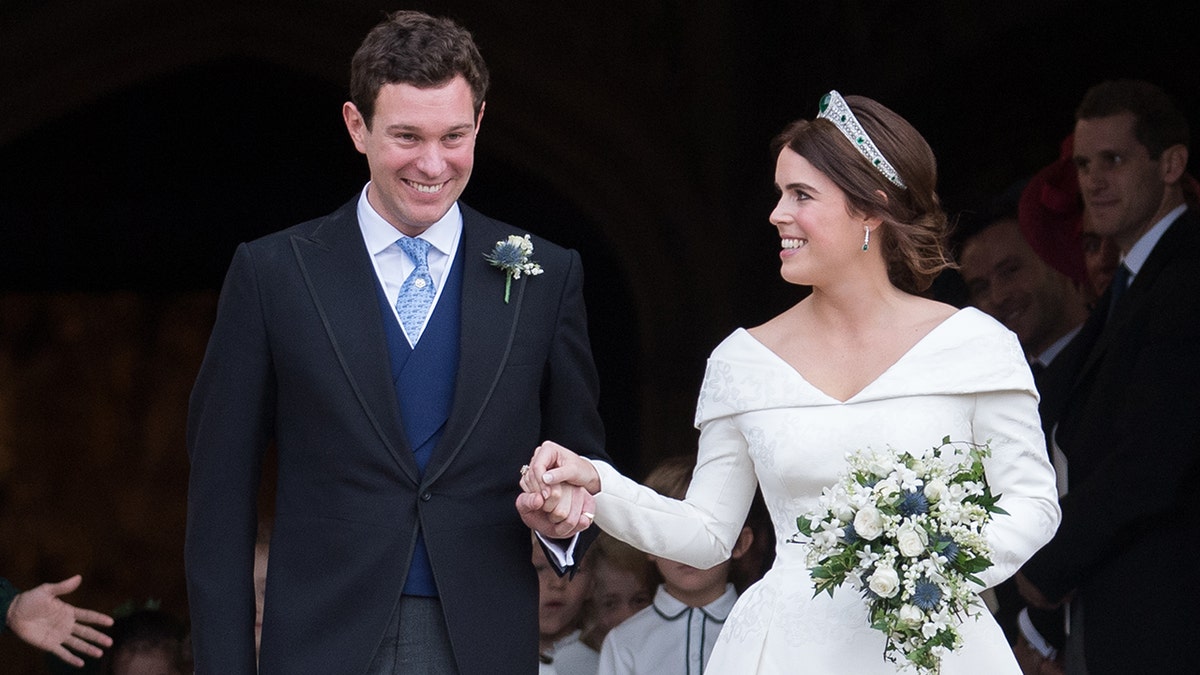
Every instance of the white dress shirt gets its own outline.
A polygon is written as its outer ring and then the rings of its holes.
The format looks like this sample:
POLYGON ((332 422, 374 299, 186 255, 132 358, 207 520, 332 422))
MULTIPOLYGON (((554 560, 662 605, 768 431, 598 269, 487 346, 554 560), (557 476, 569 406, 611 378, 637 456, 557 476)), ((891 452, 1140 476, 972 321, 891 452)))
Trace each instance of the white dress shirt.
MULTIPOLYGON (((357 207, 357 214, 361 232, 377 276, 398 323, 400 319, 395 307, 403 283, 415 268, 415 264, 395 243, 404 236, 376 211, 367 198, 369 182, 360 195, 357 207)), ((437 305, 446 279, 453 264, 463 228, 461 211, 456 201, 443 217, 424 231, 417 237, 430 243, 428 258, 429 271, 436 288, 436 294, 429 310, 430 316, 437 305)))

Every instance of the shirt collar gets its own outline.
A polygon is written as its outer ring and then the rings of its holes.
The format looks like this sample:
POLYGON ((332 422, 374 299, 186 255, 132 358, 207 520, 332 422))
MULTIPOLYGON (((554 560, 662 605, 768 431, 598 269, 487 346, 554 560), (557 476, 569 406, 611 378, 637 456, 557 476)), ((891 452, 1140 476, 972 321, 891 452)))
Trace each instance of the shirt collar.
MULTIPOLYGON (((357 206, 357 216, 369 253, 373 256, 393 245, 397 240, 404 236, 381 216, 368 201, 367 194, 370 183, 361 191, 357 206)), ((462 230, 462 213, 456 201, 443 217, 420 234, 419 238, 426 240, 438 251, 448 256, 452 254, 457 235, 462 230)))
POLYGON ((1068 332, 1031 360, 1032 363, 1039 363, 1043 366, 1049 366, 1054 359, 1076 335, 1081 329, 1083 325, 1079 325, 1068 332))
POLYGON ((1186 204, 1181 204, 1169 212, 1139 239, 1124 258, 1122 262, 1130 271, 1133 276, 1137 276, 1156 244, 1170 226, 1187 208, 1186 204))
MULTIPOLYGON (((699 609, 709 618, 719 622, 724 622, 737 600, 737 594, 733 584, 728 583, 724 593, 719 598, 699 609)), ((653 605, 658 613, 668 620, 674 619, 685 613, 690 607, 665 591, 665 586, 660 585, 657 590, 653 601, 653 605)))

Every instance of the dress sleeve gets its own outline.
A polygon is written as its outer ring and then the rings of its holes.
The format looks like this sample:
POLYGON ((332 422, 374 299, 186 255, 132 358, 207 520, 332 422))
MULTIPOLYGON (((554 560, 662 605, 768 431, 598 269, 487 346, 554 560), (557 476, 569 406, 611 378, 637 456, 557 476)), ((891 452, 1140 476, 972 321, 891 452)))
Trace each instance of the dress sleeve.
POLYGON ((596 522, 603 530, 645 552, 702 569, 708 569, 728 559, 748 513, 757 483, 754 467, 747 451, 747 441, 736 425, 733 417, 720 417, 701 424, 697 464, 686 498, 681 501, 666 497, 625 477, 604 461, 592 461, 600 476, 601 490, 596 496, 596 522))
POLYGON ((992 494, 1000 495, 999 505, 1008 515, 996 514, 987 527, 986 536, 991 547, 993 566, 978 575, 988 588, 1008 578, 1055 534, 1061 515, 1058 504, 1054 470, 1050 465, 1038 416, 1036 394, 1027 390, 1008 390, 978 394, 973 421, 973 436, 976 443, 988 443, 992 451, 991 457, 983 462, 992 494))

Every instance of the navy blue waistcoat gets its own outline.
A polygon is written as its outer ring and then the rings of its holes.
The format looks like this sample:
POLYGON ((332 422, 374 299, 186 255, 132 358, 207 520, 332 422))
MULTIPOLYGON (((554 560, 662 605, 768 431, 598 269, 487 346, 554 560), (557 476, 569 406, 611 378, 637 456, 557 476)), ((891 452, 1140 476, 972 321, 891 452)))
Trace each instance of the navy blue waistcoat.
MULTIPOLYGON (((434 449, 442 435, 452 407, 459 355, 462 284, 462 259, 461 249, 444 282, 444 288, 415 348, 411 347, 382 290, 378 292, 389 356, 391 374, 397 395, 402 425, 419 468, 423 474, 434 449)), ((433 596, 438 595, 423 534, 419 534, 403 592, 408 595, 433 596)))

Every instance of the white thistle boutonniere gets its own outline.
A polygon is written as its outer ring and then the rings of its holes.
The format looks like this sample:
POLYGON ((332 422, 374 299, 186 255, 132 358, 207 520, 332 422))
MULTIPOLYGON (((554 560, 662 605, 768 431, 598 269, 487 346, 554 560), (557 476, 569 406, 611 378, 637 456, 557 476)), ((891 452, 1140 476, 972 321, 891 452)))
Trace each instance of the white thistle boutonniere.
POLYGON ((533 246, 529 234, 523 236, 511 235, 504 240, 498 241, 494 249, 489 253, 485 255, 486 260, 492 265, 504 271, 506 275, 506 281, 504 301, 509 302, 512 279, 519 279, 523 273, 530 276, 542 274, 543 270, 539 264, 531 260, 533 246))

